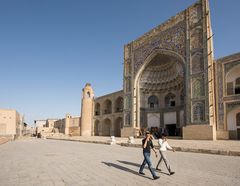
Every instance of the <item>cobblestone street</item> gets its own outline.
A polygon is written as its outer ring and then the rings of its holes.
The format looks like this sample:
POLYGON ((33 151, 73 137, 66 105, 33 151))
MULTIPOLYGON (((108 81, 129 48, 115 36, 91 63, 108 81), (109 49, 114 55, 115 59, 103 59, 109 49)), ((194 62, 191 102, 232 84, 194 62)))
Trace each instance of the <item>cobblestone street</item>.
MULTIPOLYGON (((32 185, 42 185, 46 186, 51 185, 100 185, 104 186, 109 185, 166 185, 214 185, 218 186, 223 185, 240 185, 240 157, 236 156, 226 156, 202 154, 198 153, 172 152, 167 153, 172 168, 176 173, 171 176, 167 175, 167 169, 162 165, 162 172, 156 172, 161 178, 153 181, 147 166, 144 171, 147 174, 143 176, 138 174, 139 167, 143 159, 142 154, 142 150, 139 148, 124 147, 117 145, 108 145, 85 143, 66 141, 31 139, 26 139, 5 143, 0 146, 0 186, 15 185, 19 185, 23 186, 32 185)), ((155 167, 157 163, 157 159, 152 156, 152 161, 155 167)))

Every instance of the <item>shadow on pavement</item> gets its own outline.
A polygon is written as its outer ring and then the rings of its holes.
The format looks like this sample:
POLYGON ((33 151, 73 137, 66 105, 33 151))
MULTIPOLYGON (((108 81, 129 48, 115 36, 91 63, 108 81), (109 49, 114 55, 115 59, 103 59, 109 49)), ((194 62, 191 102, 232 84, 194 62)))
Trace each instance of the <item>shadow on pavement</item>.
POLYGON ((162 174, 168 175, 169 177, 169 173, 164 172, 163 173, 161 169, 161 171, 155 169, 157 173, 158 172, 162 174))
MULTIPOLYGON (((129 165, 135 166, 140 168, 141 164, 131 162, 125 161, 117 160, 118 162, 129 165)), ((170 174, 160 171, 159 171, 154 168, 153 167, 154 170, 161 173, 161 174, 165 174, 168 175, 170 174)), ((144 169, 148 169, 148 168, 146 165, 144 169)))
POLYGON ((140 168, 141 164, 131 162, 125 161, 117 160, 118 162, 129 165, 132 165, 140 168))
POLYGON ((136 175, 147 178, 152 180, 152 179, 143 175, 141 175, 137 172, 126 167, 124 167, 120 165, 109 162, 101 162, 104 164, 110 167, 113 167, 124 171, 129 172, 136 175))

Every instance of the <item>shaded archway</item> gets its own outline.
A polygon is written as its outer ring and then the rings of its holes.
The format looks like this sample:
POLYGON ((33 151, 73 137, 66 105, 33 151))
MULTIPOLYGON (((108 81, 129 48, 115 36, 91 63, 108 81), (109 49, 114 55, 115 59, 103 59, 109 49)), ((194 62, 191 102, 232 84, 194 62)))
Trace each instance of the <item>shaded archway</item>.
POLYGON ((115 112, 122 112, 123 110, 123 99, 120 95, 115 101, 115 112))
POLYGON ((95 120, 94 125, 94 136, 99 136, 99 132, 100 122, 99 120, 95 120))
POLYGON ((96 117, 98 115, 100 115, 100 110, 101 106, 100 108, 100 103, 96 103, 95 106, 95 113, 96 117))
POLYGON ((153 95, 149 97, 148 100, 148 107, 151 108, 158 108, 159 104, 159 102, 157 96, 153 95))
POLYGON ((225 95, 229 95, 240 94, 240 74, 239 76, 240 69, 240 65, 236 65, 236 66, 227 72, 227 73, 225 77, 226 84, 224 85, 226 86, 225 89, 225 95))
POLYGON ((134 127, 146 127, 157 128, 153 130, 159 130, 159 128, 171 128, 172 134, 181 133, 176 131, 180 130, 183 125, 182 119, 180 122, 180 116, 184 116, 185 109, 184 104, 185 104, 183 99, 185 88, 185 74, 184 59, 180 56, 174 52, 163 50, 156 50, 147 58, 142 66, 136 75, 134 85, 134 95, 133 102, 136 103, 133 107, 134 118, 133 119, 134 123, 134 127), (151 103, 146 99, 153 95, 160 99, 159 100, 155 99, 155 103, 151 103), (174 116, 175 120, 170 120, 168 119, 174 116), (153 108, 158 102, 159 107, 153 108), (150 107, 151 110, 149 110, 149 103, 151 104, 150 107), (174 121, 174 123, 170 123, 170 121, 174 121), (165 125, 165 121, 166 123, 168 126, 165 125))
POLYGON ((229 132, 229 138, 232 139, 240 139, 240 132, 239 134, 240 130, 240 107, 237 107, 233 109, 227 113, 227 129, 229 132))
POLYGON ((194 102, 193 109, 193 117, 192 115, 193 121, 191 122, 196 123, 200 123, 204 121, 204 104, 201 102, 196 102, 195 104, 194 102))
POLYGON ((176 103, 176 95, 172 93, 168 93, 165 97, 165 107, 167 108, 171 107, 175 107, 176 103))
POLYGON ((102 135, 105 136, 110 136, 111 132, 110 134, 111 128, 111 120, 107 118, 103 120, 102 127, 102 135))
POLYGON ((115 121, 114 124, 114 134, 116 137, 120 137, 121 135, 121 129, 123 126, 123 121, 122 117, 118 117, 115 121))
MULTIPOLYGON (((237 79, 236 77, 235 84, 235 94, 240 94, 240 77, 238 77, 237 79)), ((239 74, 239 76, 240 76, 240 75, 239 74)))
POLYGON ((111 114, 112 112, 112 101, 108 99, 104 101, 103 106, 103 113, 106 114, 111 114))

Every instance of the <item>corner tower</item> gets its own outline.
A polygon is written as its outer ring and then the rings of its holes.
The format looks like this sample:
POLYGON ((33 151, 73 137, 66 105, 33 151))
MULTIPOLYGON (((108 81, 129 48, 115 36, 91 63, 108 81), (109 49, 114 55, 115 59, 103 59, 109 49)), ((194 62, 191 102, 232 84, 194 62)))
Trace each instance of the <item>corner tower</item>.
POLYGON ((92 119, 93 113, 94 97, 93 88, 92 90, 91 84, 87 83, 83 89, 82 92, 82 96, 81 119, 81 129, 80 127, 81 132, 81 136, 91 136, 92 132, 92 119))

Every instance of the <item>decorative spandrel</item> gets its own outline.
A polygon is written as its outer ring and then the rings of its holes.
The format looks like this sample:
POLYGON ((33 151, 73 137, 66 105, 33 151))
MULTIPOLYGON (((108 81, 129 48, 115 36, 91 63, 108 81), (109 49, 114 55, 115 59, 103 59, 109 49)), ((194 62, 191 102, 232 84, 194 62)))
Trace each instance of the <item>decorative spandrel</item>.
POLYGON ((148 42, 136 49, 135 48, 134 55, 134 73, 136 74, 137 72, 143 64, 146 58, 151 54, 154 49, 163 49, 173 51, 177 53, 183 57, 185 57, 185 36, 186 28, 185 21, 182 21, 167 30, 164 31, 159 33, 158 35, 154 37, 149 39, 149 42, 148 42))
POLYGON ((235 66, 240 64, 240 61, 236 61, 231 63, 226 63, 224 67, 225 67, 225 74, 230 70, 235 67, 235 66))
POLYGON ((236 101, 236 102, 227 103, 227 105, 226 103, 227 107, 226 111, 227 113, 226 114, 232 110, 236 108, 239 108, 240 106, 240 101, 236 101))

